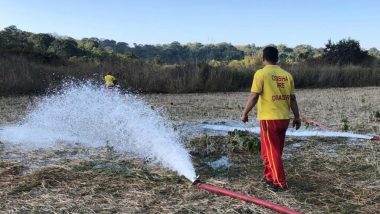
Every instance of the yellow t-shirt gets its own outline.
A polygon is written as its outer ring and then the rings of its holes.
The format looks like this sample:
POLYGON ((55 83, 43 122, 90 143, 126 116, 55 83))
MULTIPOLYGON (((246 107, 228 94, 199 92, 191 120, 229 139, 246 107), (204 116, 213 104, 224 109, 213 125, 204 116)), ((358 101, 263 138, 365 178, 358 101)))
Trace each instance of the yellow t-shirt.
POLYGON ((290 95, 294 95, 294 81, 292 75, 278 66, 279 65, 267 65, 263 68, 258 70, 254 75, 252 87, 250 92, 256 93, 260 95, 258 100, 257 107, 257 120, 268 120, 289 119, 290 113, 290 95))
POLYGON ((114 81, 117 79, 113 76, 111 75, 106 75, 104 78, 106 86, 107 87, 112 86, 114 85, 114 81))

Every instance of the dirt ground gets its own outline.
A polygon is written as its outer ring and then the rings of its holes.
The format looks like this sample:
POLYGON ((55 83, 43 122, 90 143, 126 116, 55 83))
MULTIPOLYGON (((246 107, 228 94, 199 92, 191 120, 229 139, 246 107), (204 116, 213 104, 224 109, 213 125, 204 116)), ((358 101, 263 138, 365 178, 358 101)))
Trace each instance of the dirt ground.
MULTIPOLYGON (((120 154, 105 147, 94 149, 64 145, 45 150, 25 151, 0 142, 0 213, 273 213, 267 209, 226 197, 218 196, 195 188, 184 178, 178 176, 173 172, 138 159, 129 154, 120 154), (45 163, 47 167, 33 167, 45 163)), ((258 152, 231 149, 231 136, 210 136, 204 135, 185 140, 185 144, 192 156, 195 167, 203 181, 286 206, 304 213, 376 213, 380 208, 380 143, 367 140, 358 140, 339 138, 288 138, 284 152, 284 161, 289 187, 289 191, 277 193, 266 188, 261 181, 262 163, 258 152), (228 158, 230 165, 216 168, 211 167, 209 163, 224 157, 228 158)), ((380 111, 380 88, 363 88, 299 90, 297 94, 301 115, 333 127, 344 127, 353 132, 380 134, 379 118, 376 112, 380 111)), ((165 111, 170 118, 176 122, 191 121, 237 120, 245 103, 248 93, 215 93, 211 94, 158 95, 154 94, 142 96, 154 107, 165 111)), ((26 112, 39 98, 22 96, 24 97, 0 97, 0 125, 11 124, 21 121, 26 112)))
MULTIPOLYGON (((321 89, 301 89, 296 92, 297 99, 299 104, 300 112, 302 117, 308 118, 335 128, 341 128, 342 124, 347 124, 349 130, 361 133, 369 133, 380 134, 380 87, 365 87, 363 88, 343 88, 321 89)), ((232 120, 239 120, 246 101, 249 94, 248 92, 236 92, 232 93, 184 94, 153 94, 144 96, 148 102, 157 107, 161 107, 168 111, 168 114, 172 120, 183 121, 189 121, 193 120, 198 121, 221 119, 232 120)), ((250 118, 255 120, 255 113, 252 113, 250 118)))

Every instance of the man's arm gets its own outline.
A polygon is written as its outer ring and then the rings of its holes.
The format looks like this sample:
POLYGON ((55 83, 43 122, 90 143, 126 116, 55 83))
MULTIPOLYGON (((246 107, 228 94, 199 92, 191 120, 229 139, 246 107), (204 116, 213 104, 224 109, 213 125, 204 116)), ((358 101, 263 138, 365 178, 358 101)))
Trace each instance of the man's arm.
POLYGON ((241 120, 244 122, 248 122, 248 114, 257 103, 257 102, 259 98, 259 94, 255 93, 252 92, 249 96, 245 107, 243 111, 243 113, 241 117, 241 120))
POLYGON ((294 115, 293 123, 293 127, 296 127, 297 131, 299 129, 301 125, 301 122, 300 118, 298 106, 297 102, 296 97, 295 95, 291 95, 291 99, 290 106, 292 111, 294 115))

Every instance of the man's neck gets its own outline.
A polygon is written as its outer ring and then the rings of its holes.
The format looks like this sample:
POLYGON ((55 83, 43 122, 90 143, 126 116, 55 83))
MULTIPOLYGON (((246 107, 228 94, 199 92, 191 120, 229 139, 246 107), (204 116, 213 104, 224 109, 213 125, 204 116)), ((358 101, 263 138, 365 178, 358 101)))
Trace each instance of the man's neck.
POLYGON ((267 65, 278 65, 276 63, 272 63, 267 61, 265 61, 262 63, 266 66, 267 65))

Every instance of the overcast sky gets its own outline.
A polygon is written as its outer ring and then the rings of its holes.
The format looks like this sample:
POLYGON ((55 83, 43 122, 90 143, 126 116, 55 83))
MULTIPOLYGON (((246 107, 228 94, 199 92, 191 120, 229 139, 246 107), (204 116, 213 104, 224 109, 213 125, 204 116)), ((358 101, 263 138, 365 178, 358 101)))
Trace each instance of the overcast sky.
POLYGON ((0 0, 0 29, 13 24, 23 30, 40 33, 55 33, 69 36, 79 39, 86 37, 94 37, 112 39, 129 43, 148 44, 159 44, 177 41, 184 43, 192 42, 211 43, 228 42, 236 45, 241 44, 255 44, 259 46, 270 44, 285 44, 292 47, 299 44, 309 44, 315 47, 323 47, 329 38, 335 41, 349 37, 359 40, 363 48, 376 47, 380 50, 380 1, 374 0, 133 0, 11 0, 0 0))

